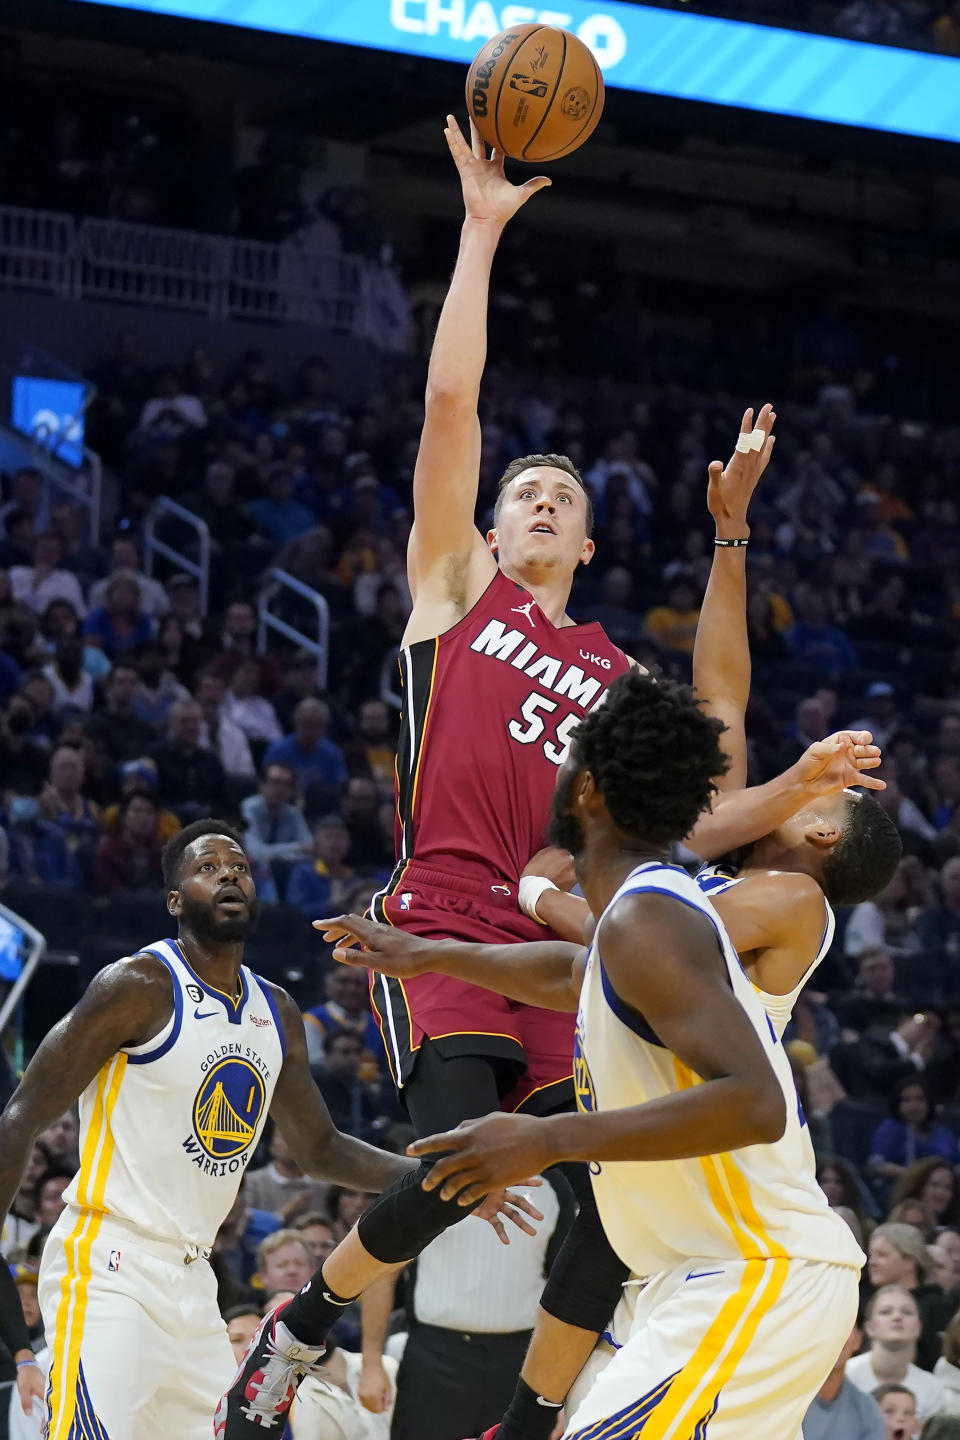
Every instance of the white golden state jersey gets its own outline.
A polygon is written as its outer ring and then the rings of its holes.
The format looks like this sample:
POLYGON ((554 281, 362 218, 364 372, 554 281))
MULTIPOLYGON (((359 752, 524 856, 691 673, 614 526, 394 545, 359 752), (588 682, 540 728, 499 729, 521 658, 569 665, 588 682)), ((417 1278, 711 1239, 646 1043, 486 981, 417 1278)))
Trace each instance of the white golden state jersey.
MULTIPOLYGON (((830 949, 835 934, 835 916, 824 895, 824 930, 816 955, 795 988, 786 994, 778 995, 753 987, 771 1020, 778 1037, 782 1037, 792 1017, 793 1009, 800 994, 830 949)), ((728 867, 720 865, 709 865, 700 869, 695 878, 702 892, 710 898, 725 892, 746 878, 728 867)))
MULTIPOLYGON (((716 930, 733 989, 763 1045, 786 1100, 787 1128, 779 1141, 703 1157, 669 1161, 593 1162, 592 1181, 602 1224, 616 1252, 637 1276, 652 1276, 689 1261, 721 1264, 755 1258, 817 1260, 861 1269, 865 1259, 846 1224, 830 1208, 816 1181, 813 1148, 785 1053, 717 915, 695 881, 680 868, 651 861, 632 872, 603 914, 624 895, 655 891, 702 912, 716 930)), ((683 1091, 703 1081, 661 1043, 647 1023, 619 998, 605 972, 600 952, 602 916, 588 957, 578 1012, 574 1072, 579 1109, 600 1112, 631 1107, 683 1091)))
POLYGON ((64 1195, 69 1204, 112 1216, 156 1236, 208 1249, 237 1195, 240 1180, 260 1138, 284 1055, 284 1039, 270 988, 246 967, 241 967, 239 999, 206 985, 189 965, 178 943, 163 939, 138 952, 153 955, 169 969, 173 988, 173 1014, 164 1029, 146 1044, 117 1052, 80 1096, 80 1170, 64 1195))

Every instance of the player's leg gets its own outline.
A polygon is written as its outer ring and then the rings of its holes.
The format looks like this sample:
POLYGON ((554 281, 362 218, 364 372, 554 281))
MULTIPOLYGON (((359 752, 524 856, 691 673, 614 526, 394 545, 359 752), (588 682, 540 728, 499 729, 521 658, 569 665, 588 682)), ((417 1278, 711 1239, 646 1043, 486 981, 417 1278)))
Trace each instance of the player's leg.
POLYGON ((568 1421, 566 1440, 587 1440, 587 1435, 643 1433, 643 1440, 709 1434, 711 1440, 770 1440, 771 1435, 796 1436, 808 1404, 830 1370, 855 1318, 858 1294, 857 1275, 852 1269, 798 1261, 758 1259, 733 1263, 714 1269, 683 1267, 653 1279, 639 1296, 632 1334, 602 1372, 568 1421))
POLYGON ((68 1210, 52 1231, 44 1250, 38 1294, 52 1356, 47 1396, 50 1440, 66 1440, 69 1436, 109 1434, 110 1440, 147 1440, 156 1390, 156 1351, 164 1336, 150 1313, 154 1297, 164 1300, 154 1262, 126 1245, 122 1250, 102 1237, 98 1216, 68 1210))
MULTIPOLYGON (((467 1216, 469 1209, 423 1189, 422 1182, 436 1158, 421 1162, 379 1196, 296 1297, 276 1311, 258 1330, 236 1377, 218 1409, 218 1432, 230 1440, 257 1433, 264 1416, 285 1415, 301 1378, 315 1368, 322 1356, 325 1339, 343 1309, 376 1280, 415 1257, 443 1231, 467 1216)), ((444 1057, 430 1041, 423 1041, 405 1095, 414 1125, 421 1134, 453 1127, 462 1120, 487 1114, 499 1107, 500 1095, 496 1063, 487 1057, 471 1055, 444 1057)))
POLYGON ((156 1353, 157 1371, 162 1378, 156 1393, 157 1424, 153 1434, 174 1437, 178 1440, 210 1440, 213 1415, 222 1394, 236 1370, 236 1363, 218 1307, 216 1278, 210 1266, 199 1260, 178 1268, 169 1278, 167 1322, 165 1328, 165 1346, 156 1353))

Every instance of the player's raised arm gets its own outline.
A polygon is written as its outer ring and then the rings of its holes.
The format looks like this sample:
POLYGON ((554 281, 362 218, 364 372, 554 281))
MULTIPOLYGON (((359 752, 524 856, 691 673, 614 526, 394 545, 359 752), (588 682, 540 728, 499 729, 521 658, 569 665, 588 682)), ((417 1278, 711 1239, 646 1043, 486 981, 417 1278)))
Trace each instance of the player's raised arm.
MULTIPOLYGON (((463 599, 471 591, 481 592, 492 576, 495 562, 474 522, 479 477, 480 435, 477 407, 486 354, 488 291, 493 258, 504 226, 529 197, 551 182, 542 176, 514 186, 505 178, 503 157, 495 152, 487 159, 485 147, 473 126, 471 147, 453 117, 448 115, 445 136, 461 179, 465 216, 456 266, 439 320, 428 370, 424 424, 414 478, 414 523, 408 551, 408 571, 415 602, 414 625, 418 608, 453 603, 463 614, 475 597, 463 599)), ((430 627, 431 615, 422 616, 430 627)))
POLYGON ((31 1060, 18 1087, 0 1117, 0 1213, 7 1214, 37 1136, 72 1105, 113 1056, 126 1047, 145 1043, 160 1031, 174 1009, 170 974, 160 962, 149 956, 140 956, 107 966, 93 980, 75 1008, 48 1033, 31 1060))
POLYGON ((340 963, 368 968, 403 980, 426 972, 452 975, 509 998, 548 1009, 576 1012, 585 958, 584 947, 559 941, 489 945, 445 939, 432 941, 352 914, 313 922, 329 941, 337 942, 333 954, 340 963))
POLYGON ((747 766, 745 715, 749 697, 751 670, 746 615, 746 542, 750 534, 746 513, 754 490, 768 464, 775 441, 771 432, 776 417, 770 404, 763 405, 754 427, 752 407, 745 411, 735 451, 725 467, 718 460, 710 464, 707 505, 716 525, 715 553, 697 627, 693 659, 693 684, 707 711, 726 725, 722 745, 730 761, 730 769, 716 781, 719 791, 741 789, 746 785, 747 766))

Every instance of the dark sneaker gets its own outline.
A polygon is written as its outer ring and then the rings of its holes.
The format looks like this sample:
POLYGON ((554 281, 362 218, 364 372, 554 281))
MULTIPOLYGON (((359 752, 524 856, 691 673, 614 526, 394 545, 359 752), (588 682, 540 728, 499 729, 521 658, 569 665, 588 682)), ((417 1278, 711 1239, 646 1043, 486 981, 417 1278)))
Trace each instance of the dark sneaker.
POLYGON ((311 1374, 318 1374, 327 1346, 312 1347, 298 1342, 280 1319, 285 1306, 281 1306, 264 1319, 252 1338, 233 1383, 221 1399, 214 1418, 216 1440, 241 1440, 253 1436, 256 1427, 267 1429, 278 1427, 280 1433, 301 1380, 311 1374))

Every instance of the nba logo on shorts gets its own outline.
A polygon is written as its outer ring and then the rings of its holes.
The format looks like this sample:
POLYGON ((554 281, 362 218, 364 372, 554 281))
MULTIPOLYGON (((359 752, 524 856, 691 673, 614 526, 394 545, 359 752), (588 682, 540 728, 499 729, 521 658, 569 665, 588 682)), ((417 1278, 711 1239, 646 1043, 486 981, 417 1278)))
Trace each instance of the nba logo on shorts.
POLYGON ((108 1262, 108 1271, 115 1273, 119 1271, 120 1266, 121 1252, 115 1248, 110 1251, 108 1262))
POLYGON ((406 911, 410 910, 412 903, 412 892, 405 892, 400 895, 400 909, 406 911))

